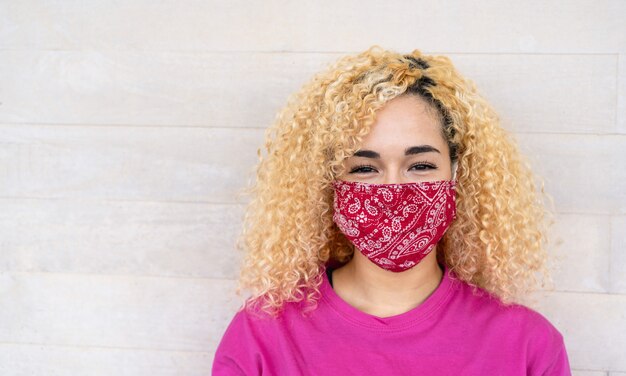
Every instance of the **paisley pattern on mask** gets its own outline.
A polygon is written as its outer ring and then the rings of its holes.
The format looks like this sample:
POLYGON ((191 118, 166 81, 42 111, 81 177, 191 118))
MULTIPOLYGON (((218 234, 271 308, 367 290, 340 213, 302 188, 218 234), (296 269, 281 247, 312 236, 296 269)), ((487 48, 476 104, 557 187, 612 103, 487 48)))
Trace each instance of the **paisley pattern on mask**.
POLYGON ((444 180, 428 182, 397 184, 374 184, 336 180, 333 182, 334 194, 334 210, 333 219, 342 233, 372 262, 384 269, 396 272, 404 271, 418 264, 435 246, 456 216, 455 180, 444 180))

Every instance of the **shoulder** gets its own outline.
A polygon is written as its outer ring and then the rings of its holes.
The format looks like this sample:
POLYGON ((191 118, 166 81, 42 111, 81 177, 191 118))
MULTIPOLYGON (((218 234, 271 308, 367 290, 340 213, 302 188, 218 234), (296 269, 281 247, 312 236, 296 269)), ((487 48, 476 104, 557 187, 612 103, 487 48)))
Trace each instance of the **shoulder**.
POLYGON ((509 324, 514 324, 518 327, 522 328, 526 331, 539 332, 549 332, 555 335, 561 335, 551 322, 542 314, 536 310, 525 305, 517 303, 512 303, 506 304, 498 297, 482 288, 470 284, 454 276, 454 284, 457 291, 455 298, 456 304, 463 307, 466 313, 483 317, 493 320, 501 320, 509 324))
POLYGON ((546 317, 537 311, 524 305, 514 304, 508 308, 509 315, 515 318, 515 322, 519 323, 520 327, 520 331, 519 336, 525 352, 527 366, 530 374, 545 375, 570 375, 571 373, 563 335, 546 317))
POLYGON ((212 375, 239 375, 258 374, 266 367, 265 363, 269 355, 276 351, 278 342, 277 338, 283 329, 286 316, 293 315, 294 308, 287 303, 279 316, 272 316, 258 308, 241 306, 235 314, 226 329, 217 347, 213 362, 212 375))
POLYGON ((269 317, 257 317, 258 312, 254 312, 241 306, 232 318, 223 335, 219 343, 215 353, 212 368, 212 375, 235 375, 258 374, 261 366, 258 363, 258 357, 256 354, 260 352, 261 345, 257 339, 262 338, 263 327, 269 324, 262 320, 269 320, 269 317))
POLYGON ((459 300, 456 304, 463 306, 465 317, 471 317, 473 323, 482 328, 484 335, 494 338, 501 338, 501 342, 517 349, 524 356, 530 374, 542 374, 551 370, 556 374, 567 374, 569 368, 563 335, 547 317, 533 308, 517 303, 505 304, 496 296, 484 290, 461 281, 459 285, 459 300), (562 369, 563 373, 555 372, 557 368, 562 369))
POLYGON ((459 292, 460 303, 467 307, 468 313, 489 320, 491 324, 497 328, 503 329, 510 329, 514 328, 525 336, 534 338, 536 342, 557 341, 562 341, 563 337, 559 331, 543 314, 532 308, 522 304, 516 303, 505 304, 500 298, 479 287, 473 286, 463 281, 459 281, 459 292))
POLYGON ((283 315, 273 316, 256 307, 248 306, 248 307, 241 305, 232 318, 224 333, 218 349, 230 351, 230 346, 240 347, 244 338, 246 346, 251 346, 260 345, 262 340, 263 342, 271 341, 271 337, 265 334, 273 332, 276 328, 284 319, 283 315))

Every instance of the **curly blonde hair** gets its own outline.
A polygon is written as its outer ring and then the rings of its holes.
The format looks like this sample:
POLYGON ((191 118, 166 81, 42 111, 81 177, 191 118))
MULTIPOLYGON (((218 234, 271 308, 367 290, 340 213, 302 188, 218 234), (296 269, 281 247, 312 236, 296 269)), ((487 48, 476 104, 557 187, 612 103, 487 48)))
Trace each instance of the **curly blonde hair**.
POLYGON ((475 84, 458 73, 448 57, 423 55, 418 49, 405 55, 374 46, 359 54, 345 56, 317 75, 289 98, 288 103, 278 114, 274 124, 265 131, 265 155, 258 149, 259 162, 256 169, 256 180, 245 192, 252 196, 245 213, 242 232, 236 246, 245 252, 237 293, 248 288, 252 293, 243 306, 260 306, 261 311, 277 316, 286 302, 306 302, 305 311, 314 309, 319 298, 324 266, 329 262, 343 264, 351 258, 356 248, 340 233, 332 218, 332 181, 343 172, 343 160, 355 152, 375 121, 376 113, 390 100, 401 95, 418 95, 437 109, 442 121, 442 129, 450 147, 452 161, 458 160, 457 179, 457 217, 438 244, 437 255, 439 261, 446 264, 459 278, 496 296, 505 304, 510 304, 539 284, 538 274, 548 280, 545 219, 547 213, 528 163, 520 154, 514 142, 500 125, 498 115, 477 91, 475 84))

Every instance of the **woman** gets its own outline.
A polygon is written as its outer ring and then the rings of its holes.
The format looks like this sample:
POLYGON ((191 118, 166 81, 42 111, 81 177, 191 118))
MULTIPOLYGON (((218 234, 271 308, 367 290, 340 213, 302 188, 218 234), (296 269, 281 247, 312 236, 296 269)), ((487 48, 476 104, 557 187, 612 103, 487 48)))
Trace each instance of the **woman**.
POLYGON ((537 272, 546 277, 543 219, 545 211, 535 189, 532 173, 499 123, 496 113, 477 92, 474 84, 460 75, 447 57, 423 55, 418 49, 404 56, 375 46, 360 54, 342 58, 303 87, 290 101, 266 135, 267 156, 261 157, 251 203, 246 214, 242 240, 248 255, 242 269, 240 289, 249 288, 253 294, 234 317, 215 352, 213 375, 567 375, 571 374, 562 335, 544 316, 516 301, 538 284, 537 272))

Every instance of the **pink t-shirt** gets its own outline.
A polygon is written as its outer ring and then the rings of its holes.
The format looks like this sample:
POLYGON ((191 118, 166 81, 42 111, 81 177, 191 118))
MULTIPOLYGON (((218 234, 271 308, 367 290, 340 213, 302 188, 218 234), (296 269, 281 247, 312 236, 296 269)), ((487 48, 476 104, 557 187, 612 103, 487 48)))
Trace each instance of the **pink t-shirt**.
POLYGON ((232 375, 506 375, 571 375, 567 354, 561 333, 541 314, 522 305, 504 306, 493 296, 480 289, 480 296, 472 295, 471 286, 457 278, 448 268, 444 267, 444 275, 439 286, 422 304, 407 312, 394 316, 382 318, 363 312, 351 306, 336 294, 326 277, 323 282, 318 307, 308 316, 301 316, 299 303, 287 303, 280 318, 261 318, 240 309, 229 325, 216 351, 213 366, 213 376, 232 375))

